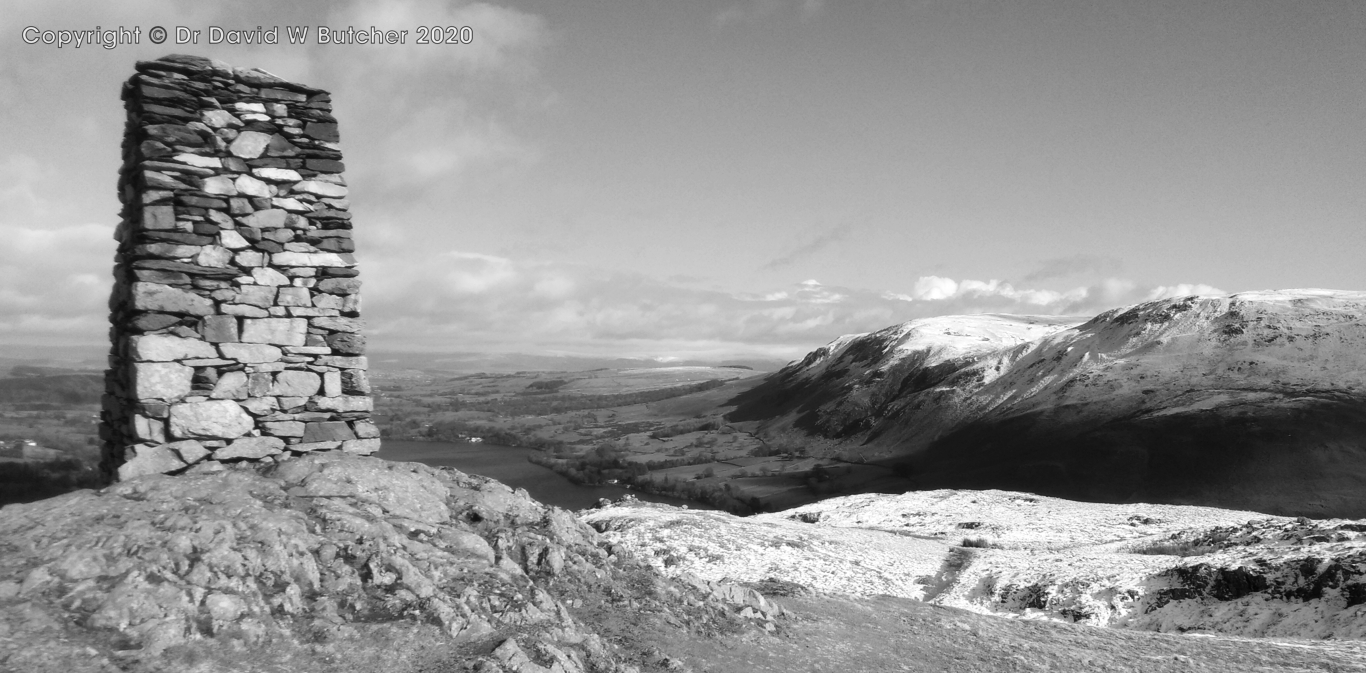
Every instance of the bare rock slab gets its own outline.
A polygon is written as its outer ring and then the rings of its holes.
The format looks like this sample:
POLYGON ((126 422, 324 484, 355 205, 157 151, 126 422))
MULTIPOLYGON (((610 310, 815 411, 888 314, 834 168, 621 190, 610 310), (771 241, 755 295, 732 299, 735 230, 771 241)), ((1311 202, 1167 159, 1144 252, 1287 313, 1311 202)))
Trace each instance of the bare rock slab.
POLYGON ((184 403, 173 405, 170 410, 170 429, 172 436, 180 438, 234 438, 242 436, 251 430, 255 424, 252 418, 236 402, 229 400, 213 400, 209 401, 184 403))

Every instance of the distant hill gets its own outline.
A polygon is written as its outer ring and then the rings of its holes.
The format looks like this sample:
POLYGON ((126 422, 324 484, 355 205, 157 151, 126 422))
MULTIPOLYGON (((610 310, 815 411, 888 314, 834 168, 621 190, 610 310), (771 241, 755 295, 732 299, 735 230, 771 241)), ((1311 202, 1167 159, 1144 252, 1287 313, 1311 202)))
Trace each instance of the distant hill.
POLYGON ((73 405, 98 404, 104 391, 103 374, 80 373, 52 374, 40 371, 48 368, 29 368, 15 367, 20 375, 0 378, 0 404, 26 405, 30 404, 53 405, 73 405))
POLYGON ((910 488, 1001 488, 1100 502, 1148 502, 1210 505, 1292 515, 1366 517, 1366 293, 1300 290, 1161 300, 1109 311, 1084 322, 1015 316, 962 316, 913 321, 869 334, 843 337, 770 376, 766 382, 736 398, 732 421, 759 421, 766 435, 805 436, 827 456, 852 452, 864 459, 897 467, 903 478, 862 485, 865 490, 906 490, 910 488))
POLYGON ((527 371, 562 371, 573 372, 600 369, 630 369, 690 366, 731 366, 746 367, 761 372, 774 371, 788 363, 784 360, 756 358, 741 358, 712 361, 635 358, 621 358, 513 353, 432 353, 375 351, 369 356, 372 369, 391 370, 412 369, 446 371, 460 373, 509 373, 527 371))

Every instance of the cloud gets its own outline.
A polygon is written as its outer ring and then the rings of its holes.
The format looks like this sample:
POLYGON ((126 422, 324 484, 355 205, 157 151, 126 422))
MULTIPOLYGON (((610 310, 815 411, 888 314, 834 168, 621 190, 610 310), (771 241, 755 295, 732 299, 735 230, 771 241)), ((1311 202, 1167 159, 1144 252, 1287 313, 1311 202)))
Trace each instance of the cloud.
POLYGON ((396 254, 382 259, 367 256, 366 314, 375 346, 395 350, 479 350, 692 357, 715 353, 793 358, 842 334, 868 332, 911 319, 940 315, 990 313, 1089 315, 1114 307, 1187 292, 1219 294, 1217 289, 1199 285, 1144 286, 1118 278, 1061 291, 1019 287, 1006 282, 923 276, 905 293, 826 285, 815 279, 761 292, 729 292, 699 286, 684 279, 665 279, 574 264, 526 261, 465 251, 446 251, 423 257, 396 254))
POLYGON ((800 260, 816 254, 848 237, 852 231, 852 227, 845 225, 839 225, 820 234, 786 253, 769 261, 760 268, 767 270, 772 270, 788 266, 800 260))
POLYGON ((1020 279, 1022 283, 1032 283, 1086 274, 1114 274, 1123 268, 1123 261, 1115 257, 1087 254, 1076 254, 1070 256, 1053 258, 1045 260, 1034 270, 1020 279))

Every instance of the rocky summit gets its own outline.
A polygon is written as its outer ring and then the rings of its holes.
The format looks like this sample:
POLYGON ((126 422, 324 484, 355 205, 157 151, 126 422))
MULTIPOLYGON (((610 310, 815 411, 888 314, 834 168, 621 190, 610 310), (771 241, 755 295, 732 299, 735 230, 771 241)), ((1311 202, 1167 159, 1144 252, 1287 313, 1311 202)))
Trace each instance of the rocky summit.
POLYGON ((0 671, 255 671, 408 670, 626 673, 649 663, 667 668, 668 656, 621 647, 603 634, 652 626, 680 632, 773 632, 781 610, 751 591, 688 577, 669 580, 565 511, 545 506, 498 482, 445 469, 337 454, 308 456, 270 466, 243 464, 211 475, 145 476, 106 488, 0 509, 0 671))

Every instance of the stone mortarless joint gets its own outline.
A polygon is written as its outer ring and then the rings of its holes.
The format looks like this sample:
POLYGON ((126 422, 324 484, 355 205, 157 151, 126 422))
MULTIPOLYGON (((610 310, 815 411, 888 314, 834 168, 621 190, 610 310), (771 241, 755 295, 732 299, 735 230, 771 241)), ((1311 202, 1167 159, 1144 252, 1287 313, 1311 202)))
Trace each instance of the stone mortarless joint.
POLYGON ((127 115, 119 189, 122 205, 111 302, 111 353, 102 410, 103 470, 111 481, 146 474, 221 470, 225 461, 264 461, 326 449, 368 455, 379 448, 378 429, 369 419, 372 410, 348 201, 338 131, 327 92, 283 80, 264 71, 238 68, 196 56, 173 55, 135 65, 138 72, 122 87, 127 115))

